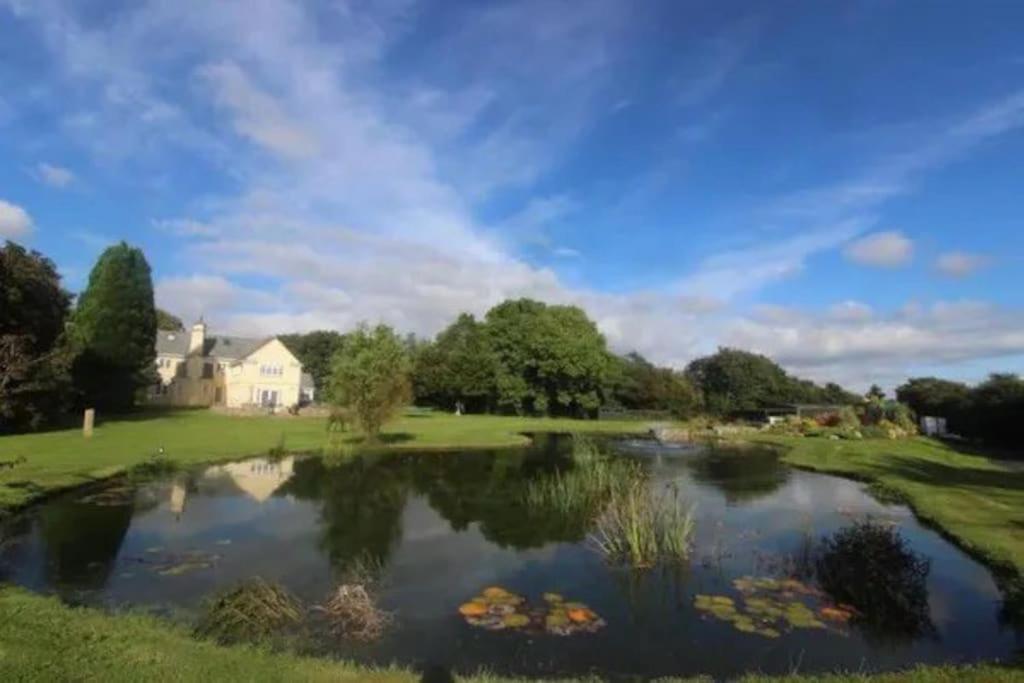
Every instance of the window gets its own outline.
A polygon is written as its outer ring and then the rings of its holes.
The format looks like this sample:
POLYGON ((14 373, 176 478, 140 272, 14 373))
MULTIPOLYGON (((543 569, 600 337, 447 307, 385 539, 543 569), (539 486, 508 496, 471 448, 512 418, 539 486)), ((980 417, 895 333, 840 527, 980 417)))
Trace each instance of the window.
POLYGON ((284 370, 283 365, 272 365, 266 364, 260 366, 260 375, 267 377, 276 377, 283 376, 284 370))
POLYGON ((212 379, 214 376, 214 367, 213 363, 208 362, 203 364, 202 379, 212 379))

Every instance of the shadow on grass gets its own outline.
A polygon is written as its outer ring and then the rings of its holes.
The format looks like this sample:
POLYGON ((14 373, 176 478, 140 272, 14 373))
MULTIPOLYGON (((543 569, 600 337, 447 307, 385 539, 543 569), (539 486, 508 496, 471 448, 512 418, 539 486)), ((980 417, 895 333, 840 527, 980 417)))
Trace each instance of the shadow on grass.
POLYGON ((872 466, 877 475, 898 477, 912 482, 947 488, 967 487, 976 488, 985 488, 1008 491, 1018 491, 1024 494, 1024 472, 985 469, 944 464, 940 462, 902 455, 893 454, 880 460, 872 466))

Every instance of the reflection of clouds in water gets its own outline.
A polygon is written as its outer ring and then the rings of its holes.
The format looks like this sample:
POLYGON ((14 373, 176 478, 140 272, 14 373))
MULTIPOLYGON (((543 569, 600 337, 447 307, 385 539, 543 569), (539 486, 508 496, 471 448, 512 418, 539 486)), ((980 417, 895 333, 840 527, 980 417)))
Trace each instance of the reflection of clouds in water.
POLYGON ((403 518, 403 541, 391 557, 386 571, 387 599, 389 603, 402 605, 403 616, 418 618, 449 616, 456 606, 489 585, 502 585, 531 563, 554 561, 559 546, 554 544, 523 552, 501 548, 485 539, 475 522, 462 532, 453 532, 448 522, 429 506, 424 498, 417 496, 409 500, 403 518))

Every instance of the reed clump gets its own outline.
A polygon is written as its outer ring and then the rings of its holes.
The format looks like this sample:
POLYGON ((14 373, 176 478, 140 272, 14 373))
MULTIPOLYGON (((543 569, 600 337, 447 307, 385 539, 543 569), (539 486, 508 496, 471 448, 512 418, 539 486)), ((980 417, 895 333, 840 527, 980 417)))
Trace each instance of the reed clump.
POLYGON ((641 476, 634 476, 614 490, 603 512, 597 519, 594 532, 590 536, 590 543, 611 562, 639 569, 649 568, 659 564, 680 564, 688 561, 692 547, 691 541, 695 525, 694 507, 685 505, 676 486, 671 484, 659 493, 653 493, 647 480, 641 476))
POLYGON ((245 581, 212 600, 195 630, 198 636, 215 640, 223 644, 251 641, 262 641, 301 624, 303 617, 303 610, 297 599, 283 587, 257 577, 245 581))

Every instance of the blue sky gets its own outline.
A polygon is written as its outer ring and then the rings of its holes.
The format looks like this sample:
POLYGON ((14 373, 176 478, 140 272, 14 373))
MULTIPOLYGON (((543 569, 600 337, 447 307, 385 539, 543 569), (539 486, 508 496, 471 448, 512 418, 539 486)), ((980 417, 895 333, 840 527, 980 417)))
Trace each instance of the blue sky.
POLYGON ((861 387, 876 380, 890 387, 908 375, 925 372, 976 380, 993 370, 1024 371, 1024 208, 1024 56, 1021 3, 849 2, 460 2, 261 0, 231 2, 0 0, 0 235, 28 244, 55 259, 69 288, 78 290, 103 246, 123 238, 144 248, 153 267, 159 303, 187 319, 203 314, 218 331, 262 334, 385 321, 403 330, 431 335, 462 310, 481 313, 505 297, 527 296, 584 306, 618 350, 634 349, 676 367, 722 344, 769 353, 795 372, 861 387))

